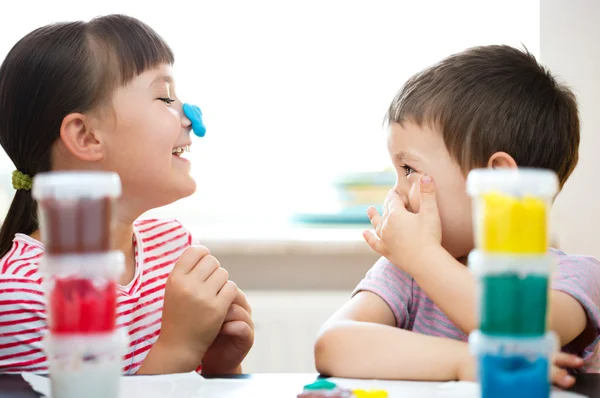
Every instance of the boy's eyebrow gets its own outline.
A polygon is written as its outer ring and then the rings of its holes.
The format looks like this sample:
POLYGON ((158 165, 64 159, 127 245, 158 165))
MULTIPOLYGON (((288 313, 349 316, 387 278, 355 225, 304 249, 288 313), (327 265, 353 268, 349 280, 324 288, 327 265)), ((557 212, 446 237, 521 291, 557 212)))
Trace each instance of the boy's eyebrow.
POLYGON ((167 75, 159 75, 154 79, 150 85, 150 87, 166 83, 167 84, 172 84, 173 82, 173 80, 171 76, 167 75))
POLYGON ((399 162, 403 163, 408 160, 409 161, 420 161, 420 160, 417 156, 410 152, 406 151, 400 151, 395 154, 394 158, 399 162))

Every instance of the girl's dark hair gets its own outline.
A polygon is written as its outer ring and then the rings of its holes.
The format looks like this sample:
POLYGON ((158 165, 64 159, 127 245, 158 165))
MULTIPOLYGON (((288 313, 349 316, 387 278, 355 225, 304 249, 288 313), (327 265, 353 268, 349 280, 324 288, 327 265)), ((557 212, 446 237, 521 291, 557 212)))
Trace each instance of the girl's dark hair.
MULTIPOLYGON (((109 103, 113 91, 118 87, 124 85, 143 72, 164 63, 173 64, 174 58, 171 50, 159 35, 139 20, 124 15, 110 15, 93 19, 89 22, 74 22, 51 24, 35 30, 24 37, 11 49, 0 67, 0 143, 18 170, 32 177, 38 173, 51 170, 51 149, 59 138, 62 121, 68 114, 89 112, 100 105, 109 103)), ((38 229, 36 205, 29 190, 17 190, 0 231, 0 257, 10 250, 15 233, 31 234, 38 229)))

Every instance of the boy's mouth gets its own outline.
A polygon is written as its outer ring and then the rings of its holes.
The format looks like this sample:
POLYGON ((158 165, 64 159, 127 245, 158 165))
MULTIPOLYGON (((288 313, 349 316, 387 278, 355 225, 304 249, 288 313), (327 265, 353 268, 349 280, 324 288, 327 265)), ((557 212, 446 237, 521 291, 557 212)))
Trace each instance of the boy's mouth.
POLYGON ((181 146, 173 148, 172 153, 174 156, 181 157, 184 152, 190 152, 190 145, 184 145, 182 146, 181 146))

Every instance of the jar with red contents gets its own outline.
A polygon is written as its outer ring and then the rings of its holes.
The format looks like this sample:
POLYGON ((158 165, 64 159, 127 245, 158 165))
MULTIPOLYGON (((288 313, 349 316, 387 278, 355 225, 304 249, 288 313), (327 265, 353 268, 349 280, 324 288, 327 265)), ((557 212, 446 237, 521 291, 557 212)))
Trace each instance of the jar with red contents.
POLYGON ((124 256, 119 250, 105 253, 71 254, 52 256, 45 256, 42 260, 40 267, 43 275, 48 305, 48 324, 50 333, 54 335, 67 335, 80 334, 87 335, 113 333, 116 327, 117 278, 122 273, 124 265, 124 256))
POLYGON ((37 175, 34 180, 32 194, 38 205, 41 239, 44 246, 44 255, 39 265, 46 293, 49 334, 44 339, 44 348, 47 355, 53 396, 57 398, 67 398, 79 396, 85 391, 85 396, 103 397, 113 396, 118 389, 122 358, 126 344, 126 332, 117 330, 116 320, 117 298, 117 281, 124 268, 124 254, 113 250, 114 201, 121 195, 121 184, 117 173, 101 172, 50 172, 37 175))

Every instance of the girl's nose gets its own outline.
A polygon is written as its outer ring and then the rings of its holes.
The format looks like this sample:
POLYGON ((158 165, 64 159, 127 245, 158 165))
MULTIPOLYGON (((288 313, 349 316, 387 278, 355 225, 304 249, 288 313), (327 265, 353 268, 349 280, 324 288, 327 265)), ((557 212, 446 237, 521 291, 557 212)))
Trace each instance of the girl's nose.
POLYGON ((191 121, 185 114, 183 111, 183 107, 181 110, 180 108, 181 117, 181 121, 182 127, 183 127, 187 129, 191 129, 192 122, 191 121))

